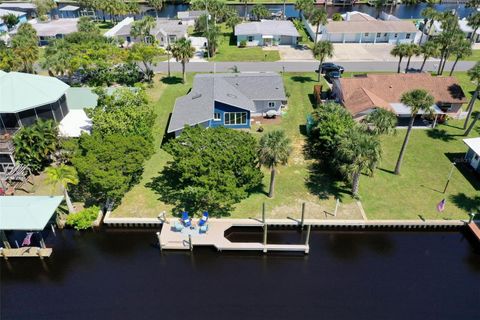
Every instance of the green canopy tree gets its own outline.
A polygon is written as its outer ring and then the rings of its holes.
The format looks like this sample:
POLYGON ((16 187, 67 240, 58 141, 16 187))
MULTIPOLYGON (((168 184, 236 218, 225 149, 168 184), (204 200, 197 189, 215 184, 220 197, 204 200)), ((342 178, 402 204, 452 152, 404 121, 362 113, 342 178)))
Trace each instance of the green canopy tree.
POLYGON ((470 39, 470 43, 473 44, 478 37, 477 32, 480 27, 480 11, 475 11, 477 12, 474 12, 467 17, 468 22, 468 26, 469 26, 473 29, 471 38, 470 39))
POLYGON ((61 165, 55 167, 53 166, 46 168, 45 172, 46 176, 45 183, 52 186, 52 196, 59 183, 61 185, 62 189, 68 209, 70 213, 75 213, 75 208, 74 208, 67 190, 69 184, 75 185, 79 182, 77 173, 75 168, 64 164, 59 164, 61 165))
POLYGON ((423 38, 424 34, 430 35, 430 34, 434 21, 439 17, 440 13, 432 7, 430 5, 423 10, 422 10, 421 14, 424 18, 424 24, 420 40, 419 42, 422 43, 423 38))
POLYGON ((296 0, 295 5, 295 10, 296 8, 299 12, 299 16, 301 19, 305 11, 306 12, 307 12, 314 8, 314 0, 296 0))
POLYGON ((357 126, 355 126, 341 136, 337 152, 336 153, 336 160, 339 164, 340 171, 351 181, 352 187, 351 193, 354 197, 358 197, 359 186, 360 182, 360 177, 362 173, 372 175, 375 168, 381 158, 381 145, 377 136, 368 134, 357 126))
POLYGON ((94 33, 98 34, 100 33, 100 29, 99 28, 92 19, 86 16, 81 16, 83 17, 80 17, 77 23, 77 28, 78 32, 90 33, 94 33))
POLYGON ((406 57, 408 57, 407 64, 405 70, 406 74, 408 72, 410 64, 411 58, 413 56, 419 55, 420 53, 420 46, 416 44, 412 43, 408 43, 410 44, 407 44, 405 49, 406 57))
POLYGON ((7 27, 8 30, 12 29, 15 26, 19 23, 19 19, 15 14, 11 13, 10 13, 1 17, 1 18, 7 27))
POLYGON ((319 60, 318 77, 318 82, 320 82, 321 72, 321 67, 326 58, 328 58, 332 57, 334 52, 334 48, 332 43, 328 41, 319 41, 314 44, 313 50, 312 50, 315 57, 319 60))
POLYGON ((38 59, 39 56, 38 41, 36 30, 33 28, 31 24, 26 23, 19 25, 16 35, 12 37, 11 44, 11 48, 13 52, 14 57, 17 62, 15 65, 19 66, 18 72, 19 71, 30 73, 34 73, 34 64, 38 59))
POLYGON ((428 58, 437 57, 440 55, 440 51, 438 45, 433 41, 427 41, 421 46, 420 47, 420 52, 423 56, 423 61, 419 72, 423 72, 424 67, 428 58))
POLYGON ((377 108, 372 112, 365 117, 364 121, 369 127, 369 131, 370 131, 377 135, 386 134, 390 134, 394 133, 397 125, 397 116, 392 112, 382 108, 377 108))
POLYGON ((255 4, 252 9, 251 12, 252 15, 255 16, 256 20, 258 20, 268 18, 272 15, 271 14, 267 7, 261 4, 255 4))
POLYGON ((395 170, 395 174, 400 174, 401 167, 406 149, 408 144, 412 129, 415 119, 419 112, 423 112, 428 114, 433 112, 432 107, 434 103, 434 98, 426 91, 422 89, 417 89, 404 93, 401 98, 401 102, 407 106, 411 108, 411 116, 405 137, 396 165, 395 170))
POLYGON ((185 83, 186 79, 186 63, 188 63, 190 59, 194 56, 195 50, 196 49, 191 46, 191 41, 184 38, 181 38, 181 39, 177 41, 173 44, 171 49, 172 55, 176 60, 177 62, 181 62, 182 66, 182 82, 185 83))
POLYGON ((150 42, 155 42, 151 40, 153 38, 150 32, 156 25, 156 19, 150 16, 145 16, 140 20, 134 21, 131 28, 130 35, 134 38, 140 38, 140 36, 145 43, 150 42))
POLYGON ((272 198, 274 196, 274 192, 276 169, 279 165, 286 165, 289 157, 292 151, 291 140, 288 138, 283 130, 274 130, 263 135, 260 140, 258 150, 259 163, 269 169, 271 176, 268 197, 272 198))
POLYGON ((128 61, 139 62, 143 65, 143 70, 145 74, 148 81, 151 82, 154 74, 152 67, 157 65, 158 58, 165 53, 164 49, 158 47, 147 43, 139 42, 141 43, 135 43, 129 51, 128 61))
POLYGON ((397 69, 397 73, 400 73, 401 65, 401 63, 404 57, 407 56, 408 52, 408 44, 400 43, 401 44, 397 44, 391 51, 390 54, 394 56, 395 57, 399 57, 398 67, 397 69))
POLYGON ((239 24, 242 20, 238 15, 238 14, 234 9, 233 12, 227 16, 226 21, 226 25, 232 29, 232 33, 234 33, 235 26, 239 24))
POLYGON ((56 2, 53 0, 34 0, 33 2, 36 6, 36 10, 39 18, 41 19, 39 20, 45 20, 47 19, 47 15, 49 14, 51 10, 57 7, 56 2))
POLYGON ((461 38, 461 40, 460 38, 452 49, 451 53, 455 56, 455 60, 454 64, 453 64, 449 75, 452 76, 453 73, 458 61, 471 55, 473 54, 471 44, 467 39, 461 38))
POLYGON ((314 9, 312 13, 309 18, 309 20, 315 27, 316 25, 316 31, 314 41, 314 43, 317 43, 318 35, 320 27, 320 26, 327 24, 327 12, 323 9, 314 9))
POLYGON ((477 99, 480 94, 480 62, 477 62, 474 67, 473 67, 467 72, 469 76, 471 81, 476 84, 476 88, 468 105, 467 110, 467 116, 464 123, 463 129, 465 129, 466 128, 471 116, 475 103, 477 99))
POLYGON ((185 128, 179 137, 166 144, 164 148, 172 157, 158 177, 154 178, 149 186, 159 194, 162 201, 175 206, 175 211, 186 211, 197 213, 207 210, 210 214, 218 216, 227 214, 232 210, 234 205, 247 197, 249 193, 260 186, 263 176, 258 163, 256 139, 249 133, 221 127, 207 129, 196 126, 185 128))
POLYGON ((209 52, 209 56, 212 57, 216 54, 216 52, 218 45, 218 41, 220 34, 220 29, 216 26, 211 26, 202 34, 207 40, 207 48, 209 52))

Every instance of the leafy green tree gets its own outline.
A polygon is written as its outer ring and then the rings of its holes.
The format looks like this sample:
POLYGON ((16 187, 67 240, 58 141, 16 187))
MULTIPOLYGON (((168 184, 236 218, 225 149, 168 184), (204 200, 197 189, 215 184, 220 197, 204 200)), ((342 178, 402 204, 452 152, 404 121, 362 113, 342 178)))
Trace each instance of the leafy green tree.
POLYGON ((464 33, 460 29, 458 25, 458 17, 451 12, 444 12, 439 15, 438 19, 442 25, 442 31, 439 35, 435 36, 434 41, 439 45, 440 51, 440 61, 439 66, 437 72, 438 75, 442 75, 445 65, 455 46, 455 44, 465 37, 464 33))
POLYGON ((7 27, 8 30, 12 29, 14 27, 19 23, 19 18, 15 15, 16 14, 10 13, 1 17, 1 18, 7 27))
POLYGON ((207 29, 207 27, 209 16, 208 14, 203 14, 195 21, 194 30, 197 33, 203 34, 207 29))
POLYGON ((436 42, 431 41, 427 41, 422 45, 420 47, 420 52, 423 56, 423 61, 419 72, 423 72, 424 67, 427 60, 428 59, 433 57, 437 57, 440 55, 440 51, 438 46, 436 42))
POLYGON ((148 0, 147 2, 149 6, 153 7, 155 10, 156 17, 158 18, 158 14, 161 9, 162 9, 164 4, 164 0, 148 0))
POLYGON ((75 168, 64 164, 59 164, 61 165, 55 167, 53 166, 48 167, 45 171, 46 177, 45 183, 52 186, 52 196, 59 183, 62 187, 62 189, 69 212, 71 213, 76 212, 74 208, 67 190, 69 184, 75 185, 79 182, 77 173, 75 168))
MULTIPOLYGON (((314 0, 296 0, 295 5, 295 9, 299 10, 299 17, 302 18, 304 12, 308 12, 312 10, 314 6, 314 0)), ((308 18, 307 16, 306 18, 308 18)))
POLYGON ((313 51, 314 56, 319 60, 318 77, 318 82, 320 82, 321 72, 321 67, 326 58, 332 57, 334 52, 334 48, 332 43, 328 41, 319 41, 314 44, 313 51))
POLYGON ((373 5, 376 9, 376 18, 379 18, 383 8, 387 4, 387 0, 375 0, 373 1, 373 5))
POLYGON ((193 56, 195 52, 195 48, 191 46, 191 41, 184 38, 180 39, 173 44, 171 49, 172 55, 176 60, 177 62, 181 62, 182 66, 182 83, 185 83, 186 79, 186 65, 193 56))
POLYGON ((288 159, 292 151, 291 140, 288 138, 283 130, 274 130, 263 135, 260 140, 258 151, 259 163, 267 168, 271 171, 270 185, 269 190, 268 197, 272 198, 274 195, 274 190, 276 171, 277 166, 281 165, 285 165, 288 163, 288 159))
POLYGON ((315 36, 314 43, 317 43, 318 35, 320 27, 326 24, 327 24, 327 12, 323 9, 314 9, 311 15, 310 16, 309 20, 315 27, 316 25, 316 31, 315 36))
POLYGON ((219 21, 219 19, 223 18, 224 12, 225 14, 226 4, 224 0, 193 0, 191 1, 190 2, 190 6, 191 10, 203 10, 208 12, 212 17, 214 24, 219 21))
POLYGON ((335 21, 342 21, 343 19, 341 14, 337 12, 338 13, 334 13, 332 17, 332 20, 335 21))
POLYGON ((212 57, 215 55, 218 45, 218 40, 220 36, 220 31, 218 27, 216 26, 212 26, 202 34, 207 40, 207 45, 210 57, 212 57))
POLYGON ((6 45, 4 41, 0 40, 0 70, 2 70, 6 72, 9 72, 13 70, 19 70, 20 68, 20 63, 16 57, 15 56, 12 49, 6 45))
POLYGON ((408 52, 408 44, 400 43, 401 44, 397 44, 391 51, 390 54, 394 56, 395 57, 399 57, 398 67, 397 69, 397 73, 400 73, 401 63, 404 57, 407 56, 408 52))
POLYGON ((327 159, 332 157, 338 145, 338 138, 356 124, 349 112, 342 106, 338 104, 330 102, 315 110, 312 115, 315 125, 312 129, 309 139, 310 151, 316 156, 320 156, 327 159))
POLYGON ((451 53, 455 56, 455 60, 454 65, 453 63, 450 73, 451 77, 453 73, 458 61, 469 56, 473 54, 471 44, 467 39, 462 38, 458 40, 458 41, 452 49, 451 53))
POLYGON ((17 161, 27 166, 35 173, 41 172, 51 161, 51 158, 57 149, 58 145, 58 128, 54 121, 50 120, 44 121, 46 120, 39 119, 32 125, 23 127, 16 133, 13 139, 15 148, 15 157, 17 161))
POLYGON ((405 70, 406 74, 408 72, 411 59, 412 56, 415 56, 420 54, 420 46, 416 44, 412 43, 408 43, 410 44, 406 44, 405 53, 406 53, 406 57, 408 57, 407 64, 405 70))
POLYGON ((50 13, 50 11, 57 7, 56 2, 53 0, 34 0, 33 2, 36 6, 36 10, 39 17, 42 20, 46 19, 48 14, 50 13))
POLYGON ((143 65, 145 74, 148 81, 151 82, 154 75, 153 69, 152 71, 152 66, 156 66, 159 57, 163 55, 166 52, 161 48, 160 48, 155 45, 144 43, 135 43, 129 51, 129 61, 135 62, 139 62, 143 65))
POLYGON ((100 203, 108 204, 113 203, 118 204, 120 200, 123 196, 132 186, 138 182, 143 172, 144 161, 151 155, 153 151, 151 143, 141 136, 136 135, 132 136, 126 136, 119 134, 114 134, 103 136, 93 131, 93 135, 85 134, 81 135, 78 145, 79 149, 72 157, 72 163, 77 170, 79 179, 82 185, 94 200, 100 203))
POLYGON ((343 135, 341 136, 336 155, 336 159, 339 164, 340 171, 347 177, 348 177, 352 184, 352 194, 354 197, 358 197, 360 178, 362 173, 372 175, 375 168, 381 158, 381 145, 377 136, 367 134, 357 126, 352 128, 343 135))
POLYGON ((252 9, 251 12, 252 15, 258 20, 268 18, 272 15, 271 14, 267 7, 261 4, 255 4, 252 9))
POLYGON ((90 33, 94 33, 98 34, 100 33, 100 29, 99 28, 92 19, 86 16, 81 16, 83 17, 80 17, 77 23, 77 28, 78 32, 90 33))
POLYGON ((18 72, 19 71, 30 73, 34 73, 34 64, 38 59, 39 53, 38 44, 38 40, 36 31, 31 24, 25 23, 19 26, 16 35, 12 37, 11 44, 11 48, 13 51, 13 55, 17 62, 13 64, 19 66, 18 72))
MULTIPOLYGON (((468 25, 473 29, 471 38, 470 39, 470 43, 473 44, 478 37, 477 32, 480 27, 480 11, 476 11, 468 16, 467 18, 468 22, 468 25)), ((480 3, 479 6, 480 8, 480 3)))
POLYGON ((422 42, 423 37, 425 33, 429 36, 434 22, 439 17, 440 13, 432 7, 428 5, 428 7, 423 10, 422 10, 421 14, 424 18, 424 25, 421 36, 420 43, 422 42), (427 27, 426 29, 424 28, 427 27))
POLYGON ((382 108, 376 108, 375 110, 367 115, 365 119, 365 123, 367 123, 370 131, 377 135, 386 134, 390 134, 394 133, 397 125, 397 116, 392 112, 382 108))
POLYGON ((422 89, 416 89, 411 91, 404 93, 401 98, 401 102, 407 106, 411 109, 410 119, 408 127, 403 144, 402 145, 395 169, 395 174, 399 175, 403 159, 409 140, 414 122, 417 115, 422 111, 427 114, 432 114, 433 110, 432 107, 434 103, 434 98, 426 91, 422 89))
POLYGON ((150 16, 145 16, 140 20, 134 21, 131 28, 130 35, 134 38, 142 38, 142 41, 146 42, 155 42, 151 40, 154 39, 150 33, 152 29, 156 26, 156 19, 150 16))
POLYGON ((66 221, 66 225, 74 227, 77 230, 85 230, 91 228, 93 223, 96 219, 100 210, 99 206, 93 206, 76 213, 68 214, 66 221))
POLYGON ((193 127, 186 127, 178 138, 171 141, 163 148, 173 156, 162 171, 159 177, 155 178, 149 186, 159 193, 162 201, 174 205, 176 211, 188 211, 194 213, 206 210, 213 215, 227 215, 234 205, 247 197, 249 193, 261 185, 263 176, 258 164, 257 151, 257 142, 251 134, 222 127, 206 129, 198 126, 193 127))
POLYGON ((468 105, 467 110, 468 111, 467 116, 464 123, 463 129, 465 129, 471 116, 475 103, 477 99, 480 94, 480 62, 477 62, 474 67, 473 67, 467 72, 470 79, 473 83, 476 83, 476 88, 472 95, 472 97, 468 105))
POLYGON ((234 33, 235 26, 242 22, 242 20, 238 15, 238 13, 234 10, 235 11, 231 14, 229 14, 226 20, 226 25, 231 28, 232 28, 232 33, 234 33))
POLYGON ((45 58, 40 63, 43 68, 48 70, 50 74, 64 76, 68 76, 70 84, 72 78, 75 71, 79 69, 83 61, 77 57, 76 53, 70 44, 64 39, 55 39, 52 43, 45 48, 44 56, 45 58))
POLYGON ((120 88, 110 94, 105 90, 96 90, 99 97, 98 102, 96 107, 92 109, 87 109, 87 114, 93 120, 92 131, 102 136, 114 135, 116 134, 124 136, 142 136, 147 141, 153 141, 152 130, 155 117, 152 106, 148 102, 147 97, 144 90, 131 90, 128 88, 120 88))

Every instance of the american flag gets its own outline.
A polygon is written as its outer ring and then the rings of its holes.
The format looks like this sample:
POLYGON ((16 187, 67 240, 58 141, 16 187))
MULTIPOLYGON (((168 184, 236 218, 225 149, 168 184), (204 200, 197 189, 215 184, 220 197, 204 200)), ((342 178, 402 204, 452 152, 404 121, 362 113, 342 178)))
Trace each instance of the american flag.
POLYGON ((439 212, 443 212, 445 209, 446 199, 442 199, 437 205, 437 211, 439 212))
POLYGON ((31 243, 31 238, 33 234, 33 232, 27 232, 25 237, 22 243, 22 246, 29 246, 31 243))

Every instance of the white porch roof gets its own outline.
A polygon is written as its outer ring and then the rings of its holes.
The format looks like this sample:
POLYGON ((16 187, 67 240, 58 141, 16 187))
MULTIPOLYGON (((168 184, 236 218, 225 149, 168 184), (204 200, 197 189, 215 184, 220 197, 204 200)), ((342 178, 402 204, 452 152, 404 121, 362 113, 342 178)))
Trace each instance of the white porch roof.
MULTIPOLYGON (((411 114, 411 108, 408 106, 402 103, 391 103, 390 105, 398 116, 410 116, 411 114)), ((436 114, 445 114, 437 105, 433 105, 431 108, 433 109, 435 115, 436 114)), ((421 115, 427 113, 422 110, 417 114, 421 115)))
POLYGON ((480 137, 476 137, 478 138, 473 138, 463 139, 464 143, 477 154, 480 155, 480 137))

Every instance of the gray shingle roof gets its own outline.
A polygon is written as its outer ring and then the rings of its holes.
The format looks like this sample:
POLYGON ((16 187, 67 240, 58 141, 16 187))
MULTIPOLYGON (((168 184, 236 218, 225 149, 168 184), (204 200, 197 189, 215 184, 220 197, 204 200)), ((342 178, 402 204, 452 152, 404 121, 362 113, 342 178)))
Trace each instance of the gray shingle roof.
POLYGON ((175 103, 167 132, 170 133, 182 129, 186 125, 195 125, 213 119, 213 115, 214 101, 220 102, 253 112, 256 112, 254 100, 287 100, 283 83, 282 77, 276 73, 230 73, 228 74, 199 74, 195 76, 193 83, 192 90, 185 96, 178 98, 175 103))
POLYGON ((247 35, 260 34, 265 35, 292 36, 299 37, 299 33, 291 21, 267 20, 262 20, 264 21, 244 23, 235 26, 235 36, 242 35, 247 35))

